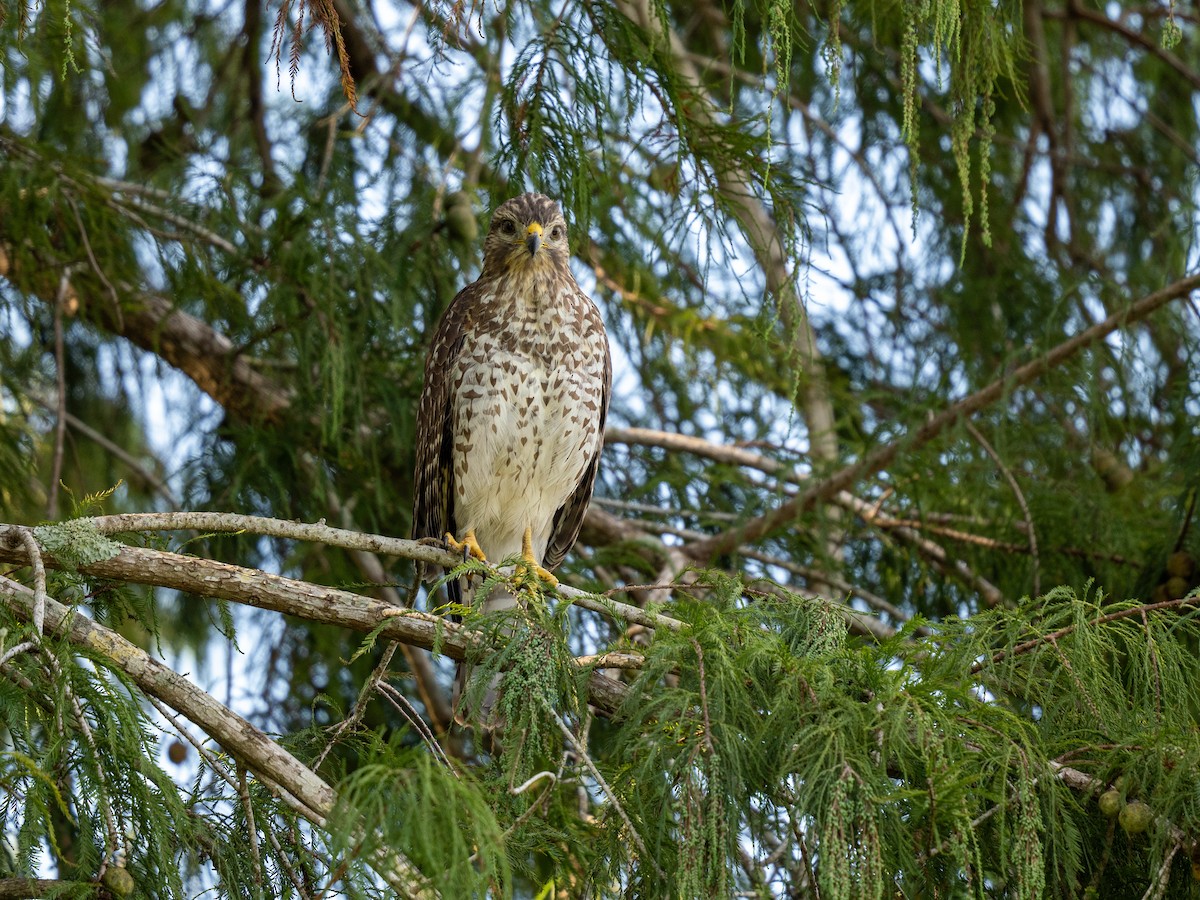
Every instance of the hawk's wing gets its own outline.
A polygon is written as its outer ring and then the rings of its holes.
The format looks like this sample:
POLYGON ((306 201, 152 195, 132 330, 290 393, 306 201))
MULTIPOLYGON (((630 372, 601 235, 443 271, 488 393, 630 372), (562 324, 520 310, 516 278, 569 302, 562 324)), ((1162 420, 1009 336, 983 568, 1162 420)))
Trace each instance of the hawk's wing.
POLYGON ((451 399, 449 379, 453 364, 464 344, 464 327, 479 288, 477 281, 459 292, 442 316, 435 331, 426 362, 423 387, 417 416, 413 524, 412 535, 414 539, 429 538, 442 539, 446 533, 458 534, 454 517, 454 478, 451 454, 453 448, 451 399))
POLYGON ((552 570, 560 564, 577 539, 593 490, 603 443, 603 437, 611 390, 611 358, 606 339, 603 382, 598 425, 598 440, 594 451, 575 490, 563 506, 557 510, 542 563, 546 569, 552 570))

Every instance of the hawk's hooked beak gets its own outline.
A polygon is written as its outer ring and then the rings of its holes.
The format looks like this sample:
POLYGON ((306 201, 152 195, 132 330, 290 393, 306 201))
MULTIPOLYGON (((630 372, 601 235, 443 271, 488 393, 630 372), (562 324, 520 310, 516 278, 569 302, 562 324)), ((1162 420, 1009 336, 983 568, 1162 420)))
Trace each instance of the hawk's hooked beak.
POLYGON ((538 222, 532 222, 527 229, 527 235, 525 242, 531 256, 536 255, 543 241, 543 228, 538 222))

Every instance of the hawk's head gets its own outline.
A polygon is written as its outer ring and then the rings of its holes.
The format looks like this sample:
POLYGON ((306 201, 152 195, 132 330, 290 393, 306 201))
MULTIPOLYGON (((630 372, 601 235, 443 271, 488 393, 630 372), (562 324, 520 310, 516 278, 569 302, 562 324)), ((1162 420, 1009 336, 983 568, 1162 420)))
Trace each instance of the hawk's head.
POLYGON ((542 194, 526 193, 505 202, 494 212, 484 246, 484 273, 496 274, 514 271, 529 271, 546 266, 568 266, 567 232, 565 220, 558 204, 542 194))

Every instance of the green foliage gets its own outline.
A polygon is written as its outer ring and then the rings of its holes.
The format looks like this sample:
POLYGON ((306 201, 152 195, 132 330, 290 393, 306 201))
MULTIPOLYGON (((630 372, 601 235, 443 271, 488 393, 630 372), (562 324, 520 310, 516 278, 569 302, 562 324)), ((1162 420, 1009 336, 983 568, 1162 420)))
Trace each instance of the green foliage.
POLYGON ((85 881, 98 876, 103 863, 119 853, 147 896, 182 896, 181 853, 195 852, 201 834, 174 782, 156 763, 155 730, 130 692, 130 685, 73 657, 67 647, 45 644, 41 655, 25 654, 8 663, 8 677, 0 681, 0 707, 6 748, 0 773, 0 821, 16 842, 16 875, 36 876, 43 846, 48 846, 63 878, 85 881))
POLYGON ((511 896, 511 873, 504 846, 504 835, 481 786, 473 783, 469 773, 448 769, 423 750, 394 751, 377 745, 374 763, 361 766, 341 787, 340 806, 333 817, 332 842, 339 854, 351 859, 370 858, 373 853, 399 850, 423 872, 436 874, 436 887, 445 896, 480 896, 490 888, 500 896, 511 896))
MULTIPOLYGON (((674 609, 688 626, 656 633, 619 714, 592 744, 586 765, 552 722, 585 715, 553 677, 563 615, 531 602, 526 614, 480 620, 514 637, 501 655, 505 668, 505 740, 523 743, 489 769, 453 767, 399 730, 363 733, 339 740, 340 809, 330 817, 329 872, 353 897, 376 895, 365 865, 385 850, 400 852, 451 896, 490 890, 509 897, 518 883, 567 878, 586 896, 607 896, 613 878, 653 895, 722 896, 747 886, 738 848, 785 846, 801 880, 815 858, 822 895, 847 898, 958 892, 983 898, 998 880, 1016 897, 1074 896, 1087 884, 1120 884, 1169 840, 1168 828, 1200 828, 1200 810, 1189 787, 1200 764, 1200 730, 1192 677, 1200 620, 1184 603, 1157 610, 1059 589, 1022 607, 942 622, 924 639, 909 631, 881 644, 856 645, 829 604, 788 594, 767 598, 715 573, 674 609), (1108 819, 1086 794, 1063 781, 1060 764, 1119 790, 1154 813, 1118 840, 1121 852, 1099 860, 1080 851, 1088 835, 1103 835, 1108 819), (578 783, 597 818, 580 821, 572 783, 578 783), (636 834, 614 842, 623 815, 636 834)), ((294 873, 316 864, 289 813, 264 789, 230 793, 203 762, 189 799, 156 763, 156 724, 145 717, 130 684, 112 674, 99 656, 86 665, 52 644, 46 653, 17 655, 0 687, 6 742, 0 820, 13 827, 23 873, 36 864, 38 845, 47 840, 61 871, 91 878, 112 849, 105 820, 111 812, 134 883, 159 885, 154 896, 188 896, 199 859, 208 860, 226 893, 258 879, 263 868, 294 873), (244 834, 222 830, 229 816, 259 830, 257 859, 246 858, 244 834), (269 833, 293 835, 277 847, 268 845, 269 833)))
MULTIPOLYGON (((715 454, 613 440, 603 456, 595 515, 561 577, 685 619, 678 634, 594 616, 469 562, 452 574, 521 593, 522 610, 493 616, 402 593, 414 573, 405 559, 368 573, 353 552, 245 535, 121 538, 343 587, 463 617, 476 636, 466 709, 477 709, 498 678, 505 729, 495 736, 436 730, 452 666, 397 657, 383 678, 397 694, 366 693, 384 642, 195 596, 50 572, 48 592, 202 679, 315 767, 341 790, 330 832, 319 830, 211 741, 169 779, 156 744, 170 730, 106 661, 56 644, 12 656, 0 671, 0 823, 22 876, 54 871, 72 897, 121 849, 138 896, 386 896, 373 853, 397 847, 448 896, 764 896, 1143 897, 1177 841, 1199 831, 1195 604, 1181 602, 1196 586, 1200 340, 1187 299, 1095 342, 987 406, 730 553, 691 556, 698 542, 743 526, 892 442, 909 440, 939 411, 1196 269, 1198 106, 1195 19, 1175 8, 937 0, 657 2, 642 3, 362 4, 313 2, 206 6, 62 1, 0 6, 0 520, 43 523, 52 489, 119 512, 203 507, 408 535, 415 408, 428 334, 450 299, 479 269, 479 230, 498 201, 526 188, 554 194, 568 214, 576 275, 607 317, 617 376, 610 421, 720 445, 715 454), (646 656, 618 679, 627 696, 617 717, 595 716, 577 658, 612 650, 646 656), (694 578, 688 588, 623 591, 629 584, 694 578), (833 452, 822 452, 815 408, 830 415, 833 452), (299 77, 275 81, 285 41, 299 77), (314 22, 331 41, 303 40, 314 22)), ((80 567, 119 548, 74 519, 91 508, 37 528, 47 551, 80 567)), ((1180 851, 1162 881, 1165 897, 1197 896, 1180 851)), ((4 612, 0 656, 33 637, 29 626, 4 612)), ((18 560, 0 575, 31 584, 18 560)))

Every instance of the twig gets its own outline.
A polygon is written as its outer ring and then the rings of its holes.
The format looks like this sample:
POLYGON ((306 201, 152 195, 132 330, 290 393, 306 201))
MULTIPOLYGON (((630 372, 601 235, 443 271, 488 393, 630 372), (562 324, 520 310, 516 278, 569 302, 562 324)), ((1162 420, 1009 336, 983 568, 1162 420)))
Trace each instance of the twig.
POLYGON ((1171 864, 1176 854, 1180 849, 1180 844, 1177 842, 1172 844, 1162 863, 1154 880, 1143 895, 1142 900, 1157 900, 1164 895, 1169 879, 1171 864))
POLYGON ((46 572, 40 548, 31 530, 20 526, 9 526, 10 536, 14 530, 25 550, 33 571, 34 593, 32 620, 34 631, 34 643, 40 644, 44 629, 45 614, 47 601, 46 572))
POLYGON ((1152 634, 1150 628, 1148 618, 1144 609, 1141 613, 1141 618, 1146 636, 1146 645, 1154 671, 1155 681, 1156 715, 1161 718, 1162 712, 1162 685, 1161 672, 1152 634))
MULTIPOLYGON (((515 796, 519 796, 539 781, 549 777, 549 782, 538 796, 529 805, 504 831, 502 837, 503 842, 532 817, 558 782, 560 776, 548 771, 543 771, 535 774, 520 785, 509 789, 509 793, 515 796)), ((472 865, 477 864, 479 857, 478 850, 468 858, 468 863, 472 865)))
POLYGON ((591 502, 596 505, 624 512, 632 512, 640 514, 667 517, 681 517, 686 516, 705 519, 711 521, 720 521, 735 522, 740 518, 734 513, 693 509, 670 508, 651 504, 620 500, 604 497, 593 497, 591 502))
POLYGON ((1083 699, 1093 717, 1093 720, 1098 722, 1103 720, 1102 714, 1072 666, 1070 661, 1059 645, 1057 639, 1050 639, 1049 642, 1064 669, 1074 683, 1079 694, 1083 699))
POLYGON ((799 828, 797 823, 793 820, 793 832, 796 837, 810 886, 813 892, 814 900, 820 900, 819 880, 805 840, 803 830, 799 828))
POLYGON ((69 194, 64 194, 65 198, 73 213, 75 221, 78 226, 82 243, 93 271, 104 286, 112 303, 115 314, 120 318, 120 300, 117 291, 105 274, 92 249, 90 241, 76 202, 69 194))
POLYGON ((543 778, 547 778, 551 779, 551 785, 557 782, 557 777, 554 772, 546 771, 542 771, 533 775, 520 785, 509 789, 509 793, 515 796, 522 794, 534 784, 543 778))
POLYGON ((710 756, 716 753, 711 737, 711 723, 708 709, 706 676, 705 671, 703 650, 700 644, 696 639, 692 637, 691 642, 697 654, 698 672, 697 670, 702 715, 704 726, 704 741, 705 747, 710 756))
POLYGON ((390 642, 385 649, 380 660, 360 690, 351 713, 333 728, 324 746, 310 767, 315 771, 320 770, 322 764, 337 741, 345 731, 358 725, 364 715, 371 696, 376 686, 385 674, 397 648, 397 642, 390 642))
POLYGON ((134 473, 143 480, 173 508, 178 509, 180 503, 165 482, 138 460, 124 448, 109 439, 104 435, 68 411, 65 414, 65 421, 70 428, 96 443, 123 463, 134 473))
POLYGON ((263 876, 257 829, 254 818, 253 810, 246 779, 246 770, 244 766, 238 766, 238 795, 241 800, 246 818, 248 842, 250 847, 252 866, 254 874, 254 883, 261 886, 263 882, 263 876))
MULTIPOLYGON (((152 230, 137 213, 147 213, 172 224, 191 234, 202 241, 230 255, 236 255, 238 251, 237 247, 227 239, 207 228, 179 214, 142 200, 129 200, 121 201, 111 196, 106 199, 107 204, 117 212, 140 223, 143 228, 152 230)), ((182 237, 175 237, 182 242, 182 237)))
POLYGON ((235 791, 240 790, 237 782, 218 758, 184 725, 180 722, 178 716, 167 706, 155 697, 149 695, 147 698, 151 704, 164 718, 168 720, 177 733, 190 743, 194 747, 213 773, 231 787, 235 791))
POLYGON ((406 697, 391 684, 380 679, 376 684, 379 693, 392 703, 395 708, 413 725, 436 759, 444 765, 457 779, 458 773, 445 752, 428 726, 406 697))
POLYGON ((0 658, 0 667, 2 667, 16 657, 23 653, 36 649, 37 645, 31 641, 26 641, 18 644, 6 651, 0 658))
POLYGON ((1027 528, 1032 568, 1032 596, 1040 596, 1040 563, 1035 526, 1030 510, 1022 491, 1011 471, 1004 463, 997 452, 973 423, 968 419, 964 423, 966 429, 995 463, 1010 486, 1022 511, 1027 528))
POLYGON ((565 738, 593 777, 629 831, 631 837, 641 853, 642 859, 650 863, 660 878, 665 880, 666 876, 656 860, 648 851, 641 837, 611 788, 590 757, 586 750, 575 737, 557 713, 552 712, 554 720, 565 738))
POLYGON ((47 517, 51 520, 58 519, 58 503, 59 485, 61 480, 65 445, 66 380, 65 371, 65 354, 63 328, 63 312, 70 283, 70 274, 68 270, 64 270, 61 276, 54 306, 54 341, 56 372, 56 415, 54 448, 47 504, 47 517))
POLYGON ((295 871, 288 857, 281 845, 269 820, 264 822, 264 830, 272 846, 276 852, 276 856, 301 900, 310 900, 311 896, 295 871))

